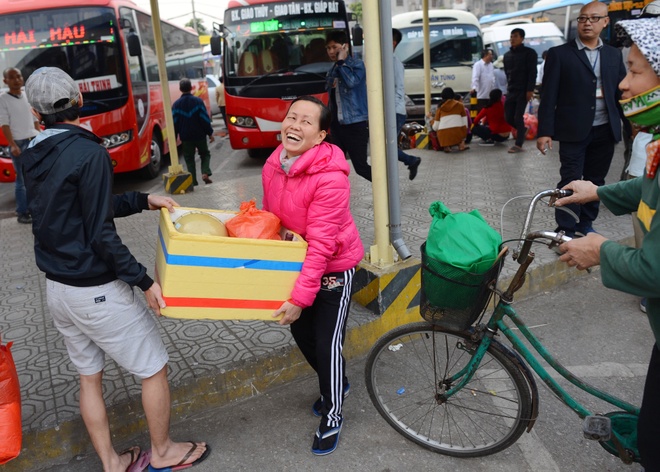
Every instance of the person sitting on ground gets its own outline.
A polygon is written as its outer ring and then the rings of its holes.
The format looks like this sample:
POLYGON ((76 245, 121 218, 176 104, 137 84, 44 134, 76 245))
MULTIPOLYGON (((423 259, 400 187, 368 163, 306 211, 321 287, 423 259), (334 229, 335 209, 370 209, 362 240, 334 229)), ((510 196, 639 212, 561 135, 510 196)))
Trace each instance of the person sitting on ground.
POLYGON ((456 93, 454 99, 464 104, 466 115, 466 120, 467 134, 465 140, 465 144, 470 144, 473 137, 471 130, 473 125, 470 109, 467 105, 466 107, 462 96, 456 93))
POLYGON ((506 121, 504 113, 504 106, 502 102, 502 91, 499 89, 494 89, 490 92, 488 105, 480 111, 475 119, 472 130, 472 134, 481 138, 482 142, 478 145, 489 146, 506 141, 509 137, 512 128, 506 121), (485 120, 485 124, 480 123, 485 120))
MULTIPOLYGON (((437 132, 438 141, 445 152, 452 152, 454 146, 458 146, 458 151, 463 151, 470 148, 464 144, 467 136, 467 115, 465 107, 463 103, 455 99, 455 93, 452 88, 447 87, 442 90, 441 97, 443 101, 437 108, 435 115, 430 121, 433 130, 437 132)), ((428 114, 430 119, 432 114, 428 114)))

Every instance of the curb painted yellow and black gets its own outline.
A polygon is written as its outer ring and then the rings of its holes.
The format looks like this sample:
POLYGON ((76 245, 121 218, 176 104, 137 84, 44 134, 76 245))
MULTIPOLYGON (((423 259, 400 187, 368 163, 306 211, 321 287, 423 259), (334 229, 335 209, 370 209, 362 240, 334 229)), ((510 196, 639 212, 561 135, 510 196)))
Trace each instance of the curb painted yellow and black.
MULTIPOLYGON (((272 352, 268 356, 243 362, 234 369, 217 372, 171 387, 172 417, 173 422, 180 422, 190 415, 256 395, 312 372, 297 348, 289 347, 272 352)), ((400 325, 420 320, 419 309, 419 263, 413 263, 399 271, 384 275, 385 280, 381 281, 381 302, 371 301, 382 309, 382 315, 368 322, 347 330, 345 352, 347 361, 366 355, 377 340, 388 331, 400 325), (396 288, 402 288, 397 297, 396 288)), ((22 452, 18 458, 0 467, 1 472, 22 472, 68 462, 75 455, 94 453, 82 420, 78 418, 45 430, 35 431, 24 431, 22 452)), ((122 444, 147 431, 147 426, 139 396, 123 403, 110 407, 108 412, 114 444, 122 444)), ((580 276, 586 276, 585 271, 579 272, 556 260, 536 267, 528 272, 526 285, 517 294, 517 300, 550 290, 580 276)), ((364 294, 375 294, 372 279, 370 288, 368 283, 363 286, 364 294)), ((623 244, 632 244, 633 237, 618 241, 623 244)), ((509 280, 503 279, 501 285, 508 285, 509 280)), ((366 271, 363 275, 359 277, 370 277, 366 271)))

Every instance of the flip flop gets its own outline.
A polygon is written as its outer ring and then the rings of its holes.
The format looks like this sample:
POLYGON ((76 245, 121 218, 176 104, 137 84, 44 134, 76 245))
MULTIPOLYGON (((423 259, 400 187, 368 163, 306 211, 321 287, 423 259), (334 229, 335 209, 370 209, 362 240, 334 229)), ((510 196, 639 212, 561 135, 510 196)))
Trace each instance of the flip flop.
POLYGON ((460 152, 465 151, 470 149, 470 147, 469 146, 465 146, 461 149, 460 147, 458 150, 460 152))
POLYGON ((140 446, 134 446, 127 449, 118 454, 122 456, 126 454, 130 454, 131 458, 130 463, 125 472, 134 472, 134 466, 139 460, 142 453, 140 446))
POLYGON ((142 451, 138 456, 137 460, 128 467, 127 472, 143 472, 149 465, 151 458, 151 451, 150 450, 146 451, 142 451))
POLYGON ((194 466, 199 464, 205 460, 209 456, 211 449, 209 445, 206 445, 206 449, 202 455, 198 459, 193 462, 188 464, 183 464, 192 454, 197 448, 197 444, 193 441, 188 441, 193 445, 190 449, 184 456, 178 464, 161 468, 156 468, 149 464, 148 471, 151 472, 172 472, 186 469, 194 466))

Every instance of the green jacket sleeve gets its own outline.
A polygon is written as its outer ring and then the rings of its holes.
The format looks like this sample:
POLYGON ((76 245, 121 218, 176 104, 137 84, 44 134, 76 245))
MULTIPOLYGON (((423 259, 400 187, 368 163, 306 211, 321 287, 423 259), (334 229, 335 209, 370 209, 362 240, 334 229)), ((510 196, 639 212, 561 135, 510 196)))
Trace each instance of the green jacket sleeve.
MULTIPOLYGON (((645 234, 641 248, 635 248, 624 246, 613 241, 606 241, 601 247, 600 257, 601 263, 601 277, 605 286, 643 297, 654 298, 660 298, 660 264, 657 259, 660 252, 660 218, 652 218, 650 230, 645 234)), ((642 198, 642 178, 638 178, 598 188, 598 194, 602 202, 614 213, 618 215, 636 211, 642 198)), ((655 181, 651 185, 658 185, 655 181)))

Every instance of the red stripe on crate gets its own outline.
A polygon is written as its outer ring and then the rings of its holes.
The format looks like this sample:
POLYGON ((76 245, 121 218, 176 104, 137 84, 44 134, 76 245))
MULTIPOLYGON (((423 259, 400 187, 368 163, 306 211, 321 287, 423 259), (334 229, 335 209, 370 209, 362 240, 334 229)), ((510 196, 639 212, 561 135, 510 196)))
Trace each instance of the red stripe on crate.
POLYGON ((210 308, 225 308, 248 309, 270 309, 274 310, 278 308, 282 305, 283 301, 263 300, 222 299, 216 298, 199 298, 177 297, 162 297, 168 307, 210 308))

